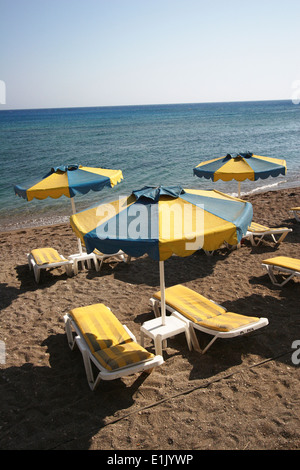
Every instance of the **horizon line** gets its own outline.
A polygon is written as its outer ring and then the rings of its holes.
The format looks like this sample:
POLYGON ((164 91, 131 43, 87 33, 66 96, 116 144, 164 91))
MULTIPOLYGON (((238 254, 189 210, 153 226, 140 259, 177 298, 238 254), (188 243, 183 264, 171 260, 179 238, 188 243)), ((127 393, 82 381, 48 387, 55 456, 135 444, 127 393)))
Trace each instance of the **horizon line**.
POLYGON ((32 111, 37 110, 74 109, 97 108, 114 108, 127 107, 166 106, 186 105, 207 104, 219 104, 242 103, 276 102, 283 101, 290 101, 292 102, 290 98, 288 99, 268 99, 264 100, 260 99, 246 100, 219 101, 195 102, 185 102, 163 103, 158 103, 152 104, 148 103, 142 104, 131 104, 109 105, 101 105, 79 106, 65 106, 59 107, 55 106, 51 107, 45 107, 23 108, 14 108, 2 109, 0 104, 0 111, 32 111))

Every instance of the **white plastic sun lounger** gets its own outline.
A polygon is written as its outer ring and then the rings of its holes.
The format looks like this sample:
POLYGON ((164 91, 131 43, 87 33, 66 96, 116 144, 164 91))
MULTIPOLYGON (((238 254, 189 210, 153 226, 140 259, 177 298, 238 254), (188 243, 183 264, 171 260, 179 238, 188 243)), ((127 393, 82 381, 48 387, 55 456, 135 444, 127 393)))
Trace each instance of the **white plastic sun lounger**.
POLYGON ((283 256, 280 256, 268 259, 267 259, 262 262, 262 266, 266 268, 270 278, 273 284, 277 286, 282 286, 286 284, 290 280, 294 277, 300 277, 300 259, 297 259, 283 256), (282 274, 288 276, 279 283, 278 276, 282 274), (275 273, 275 271, 277 275, 277 279, 275 273))
POLYGON ((300 222, 300 207, 292 207, 291 210, 297 222, 300 222))
POLYGON ((146 371, 150 373, 154 367, 161 365, 164 361, 161 356, 152 354, 137 343, 135 337, 125 325, 122 325, 109 308, 102 304, 96 304, 88 306, 74 309, 64 316, 65 328, 68 342, 71 349, 77 345, 82 355, 88 382, 91 389, 95 390, 101 379, 104 380, 113 380, 125 376, 146 371), (97 375, 94 376, 93 368, 97 370, 97 375))
POLYGON ((45 269, 50 269, 58 267, 64 267, 68 276, 72 275, 72 261, 67 259, 56 250, 52 248, 41 248, 32 250, 31 252, 27 254, 28 265, 30 270, 33 269, 35 279, 37 283, 39 283, 40 277, 40 270, 45 269))
POLYGON ((102 265, 105 260, 113 257, 117 259, 126 263, 129 263, 132 257, 128 256, 121 250, 118 251, 118 252, 111 254, 105 254, 96 249, 95 249, 93 253, 96 257, 96 258, 100 263, 99 272, 101 269, 102 265))
POLYGON ((254 246, 258 246, 263 240, 267 236, 271 236, 274 243, 279 244, 283 242, 288 233, 293 230, 286 227, 272 228, 258 224, 259 223, 252 222, 244 238, 249 239, 253 247, 254 246), (277 235, 280 238, 276 238, 277 235))
MULTIPOLYGON (((165 290, 166 309, 178 318, 188 323, 190 330, 191 339, 194 349, 203 354, 207 351, 217 338, 230 338, 246 334, 268 325, 268 319, 264 318, 250 317, 230 312, 223 307, 208 299, 194 291, 182 285, 176 285, 165 290), (213 337, 204 349, 201 349, 195 332, 196 329, 213 337)), ((159 316, 160 300, 161 302, 160 292, 157 292, 150 300, 153 306, 155 315, 159 316)))
POLYGON ((84 269, 84 263, 86 262, 89 269, 91 268, 91 264, 93 261, 96 271, 100 272, 104 260, 114 257, 121 261, 129 263, 130 259, 129 255, 126 260, 126 254, 120 250, 119 252, 111 254, 106 254, 102 253, 96 249, 92 253, 88 254, 85 249, 83 244, 83 250, 79 253, 72 255, 68 257, 73 263, 73 269, 76 276, 78 273, 78 267, 80 262, 84 269))

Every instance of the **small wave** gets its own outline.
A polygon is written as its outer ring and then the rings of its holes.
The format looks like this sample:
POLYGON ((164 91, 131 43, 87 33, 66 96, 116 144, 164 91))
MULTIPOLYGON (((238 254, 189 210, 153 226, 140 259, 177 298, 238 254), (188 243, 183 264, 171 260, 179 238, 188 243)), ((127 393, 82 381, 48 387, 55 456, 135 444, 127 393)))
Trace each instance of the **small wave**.
POLYGON ((287 182, 287 180, 283 180, 285 181, 281 181, 267 185, 264 185, 246 192, 242 193, 242 194, 247 195, 256 194, 254 193, 269 191, 267 190, 277 189, 279 185, 286 184, 287 182))
MULTIPOLYGON (((269 191, 275 191, 279 189, 286 189, 296 187, 298 187, 300 184, 298 181, 292 181, 284 180, 278 182, 266 185, 262 185, 258 187, 251 189, 243 191, 241 189, 241 192, 240 197, 257 194, 257 193, 261 193, 269 191), (278 187, 281 186, 281 188, 278 187)), ((238 193, 236 192, 228 192, 226 193, 233 197, 238 197, 238 193)))

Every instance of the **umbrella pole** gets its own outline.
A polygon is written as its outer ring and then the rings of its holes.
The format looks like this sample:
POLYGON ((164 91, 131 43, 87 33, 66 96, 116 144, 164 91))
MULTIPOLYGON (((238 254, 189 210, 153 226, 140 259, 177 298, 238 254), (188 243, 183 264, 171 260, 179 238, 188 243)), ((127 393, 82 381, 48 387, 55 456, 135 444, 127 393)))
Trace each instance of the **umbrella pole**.
POLYGON ((238 185, 238 198, 240 198, 240 194, 241 184, 239 180, 238 185))
MULTIPOLYGON (((75 202, 73 197, 71 197, 71 203, 73 215, 76 213, 75 202)), ((82 254, 82 247, 81 240, 78 238, 77 237, 78 245, 79 253, 82 254)))
POLYGON ((165 287, 164 268, 164 261, 159 261, 160 278, 160 282, 161 302, 161 307, 162 321, 162 325, 165 325, 166 310, 165 299, 165 287))

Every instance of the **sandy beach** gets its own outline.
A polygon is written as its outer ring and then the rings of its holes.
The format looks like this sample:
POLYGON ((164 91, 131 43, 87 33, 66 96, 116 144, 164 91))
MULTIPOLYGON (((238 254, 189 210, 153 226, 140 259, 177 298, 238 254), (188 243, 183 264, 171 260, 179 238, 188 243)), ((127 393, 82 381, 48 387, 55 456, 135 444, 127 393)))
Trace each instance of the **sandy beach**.
MULTIPOLYGON (((0 365, 0 448, 10 450, 24 449, 149 450, 291 450, 300 448, 300 402, 299 389, 300 367, 292 363, 292 342, 300 338, 299 279, 292 280, 283 287, 275 287, 260 263, 266 258, 279 255, 300 258, 300 226, 289 212, 289 208, 300 203, 300 187, 243 197, 253 203, 254 221, 273 227, 285 226, 294 229, 279 247, 269 240, 255 248, 246 240, 239 250, 220 249, 211 257, 200 251, 187 258, 171 257, 165 264, 166 287, 181 283, 214 300, 231 311, 247 315, 268 317, 269 325, 249 335, 227 340, 217 340, 205 355, 189 350, 183 333, 170 339, 164 352, 165 363, 150 374, 135 375, 109 382, 102 382, 94 393, 89 389, 80 352, 69 349, 64 330, 63 315, 73 308, 103 301, 138 338, 141 324, 154 316, 149 299, 159 288, 159 265, 147 256, 132 260, 129 265, 110 258, 98 273, 93 269, 80 270, 77 276, 67 277, 63 270, 58 269, 42 274, 41 283, 37 286, 27 264, 26 253, 37 247, 52 246, 66 256, 77 251, 77 240, 68 224, 26 229, 0 233, 1 267, 1 300, 0 339, 6 346, 5 362, 0 365)), ((206 335, 197 333, 200 343, 205 344, 208 339, 206 335)), ((153 352, 153 345, 148 338, 145 346, 153 352)))

